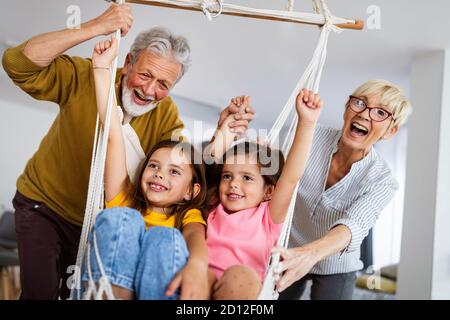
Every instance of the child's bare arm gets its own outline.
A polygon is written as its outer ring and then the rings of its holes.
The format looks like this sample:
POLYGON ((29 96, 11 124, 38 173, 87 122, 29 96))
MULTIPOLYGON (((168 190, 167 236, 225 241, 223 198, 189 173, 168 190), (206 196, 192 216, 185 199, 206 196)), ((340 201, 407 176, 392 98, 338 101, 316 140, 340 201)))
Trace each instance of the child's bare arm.
MULTIPOLYGON (((122 130, 117 109, 117 105, 114 98, 112 107, 105 168, 105 197, 106 201, 110 201, 122 191, 125 190, 128 179, 126 164, 125 148, 122 134, 122 130)), ((95 47, 92 58, 93 69, 97 104, 97 108, 102 125, 104 126, 106 118, 111 77, 110 68, 112 62, 117 55, 117 41, 115 39, 98 42, 95 47)))
MULTIPOLYGON (((233 142, 241 136, 242 132, 232 132, 229 127, 229 123, 235 121, 234 114, 230 114, 224 121, 215 133, 211 142, 207 147, 205 151, 207 156, 212 158, 217 163, 220 161, 223 155, 233 142)), ((239 96, 232 99, 230 103, 235 105, 241 109, 240 114, 250 105, 250 96, 239 96)))
POLYGON ((297 95, 296 107, 299 118, 292 146, 287 157, 283 171, 278 181, 269 204, 269 209, 272 219, 276 223, 282 223, 286 216, 290 201, 296 185, 298 181, 302 176, 304 172, 309 155, 313 136, 318 118, 322 107, 322 101, 320 96, 308 90, 304 89, 297 95))

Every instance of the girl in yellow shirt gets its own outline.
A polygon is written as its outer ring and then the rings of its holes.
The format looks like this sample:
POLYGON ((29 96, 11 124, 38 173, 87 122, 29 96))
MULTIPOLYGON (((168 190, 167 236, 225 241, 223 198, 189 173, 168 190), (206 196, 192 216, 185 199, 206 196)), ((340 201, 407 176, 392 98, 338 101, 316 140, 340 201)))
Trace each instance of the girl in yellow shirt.
MULTIPOLYGON (((202 158, 189 143, 165 140, 154 146, 143 163, 137 181, 133 184, 128 177, 124 141, 117 106, 113 104, 105 168, 105 196, 107 209, 101 212, 97 217, 90 240, 92 244, 94 233, 104 269, 112 286, 114 297, 121 299, 200 299, 208 297, 208 259, 205 238, 205 220, 203 216, 206 197, 206 187, 205 170, 202 158)), ((147 100, 152 104, 155 99, 147 96, 149 86, 158 90, 168 90, 175 83, 173 76, 179 74, 180 64, 170 55, 160 55, 147 50, 131 67, 130 80, 142 90, 134 89, 127 94, 136 108, 147 100)), ((117 53, 117 43, 115 39, 99 42, 95 47, 92 59, 98 111, 102 124, 106 117, 109 86, 111 76, 109 68, 117 53)), ((83 280, 88 281, 90 273, 96 283, 102 277, 93 252, 90 257, 90 269, 84 268, 83 280)))

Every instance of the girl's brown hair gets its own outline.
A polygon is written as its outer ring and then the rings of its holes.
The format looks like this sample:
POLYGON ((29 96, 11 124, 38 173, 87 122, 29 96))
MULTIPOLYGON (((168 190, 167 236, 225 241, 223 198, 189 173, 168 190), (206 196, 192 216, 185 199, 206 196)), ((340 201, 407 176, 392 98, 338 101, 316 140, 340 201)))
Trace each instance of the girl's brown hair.
POLYGON ((206 209, 205 205, 207 192, 206 183, 205 167, 201 156, 190 143, 170 140, 163 140, 155 145, 150 151, 144 161, 142 162, 139 174, 134 182, 129 184, 128 196, 131 201, 131 207, 141 212, 144 216, 148 207, 151 207, 151 203, 148 202, 142 191, 141 182, 142 176, 149 160, 156 151, 163 148, 170 148, 168 149, 180 148, 184 154, 189 158, 193 175, 191 183, 192 190, 196 182, 200 185, 200 191, 197 196, 188 201, 183 199, 181 202, 174 204, 167 208, 167 212, 168 216, 175 215, 175 228, 182 230, 182 222, 185 215, 190 209, 197 209, 201 211, 203 217, 206 218, 206 209))

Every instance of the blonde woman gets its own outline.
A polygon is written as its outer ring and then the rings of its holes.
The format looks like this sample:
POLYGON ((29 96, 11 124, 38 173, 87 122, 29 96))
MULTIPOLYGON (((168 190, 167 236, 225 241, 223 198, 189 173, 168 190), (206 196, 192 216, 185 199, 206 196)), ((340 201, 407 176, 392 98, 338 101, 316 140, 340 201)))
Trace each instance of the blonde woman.
POLYGON ((391 138, 396 134, 400 126, 405 123, 412 107, 399 87, 385 80, 370 80, 359 87, 350 95, 345 107, 343 128, 339 130, 321 127, 317 127, 314 138, 309 162, 300 183, 291 233, 289 249, 275 248, 280 253, 283 260, 281 264, 282 275, 278 282, 278 289, 281 293, 280 299, 299 299, 304 291, 307 280, 312 280, 311 299, 351 299, 356 279, 356 272, 364 267, 360 259, 360 245, 363 240, 375 223, 380 213, 392 198, 397 188, 397 184, 387 165, 373 147, 375 143, 391 138))

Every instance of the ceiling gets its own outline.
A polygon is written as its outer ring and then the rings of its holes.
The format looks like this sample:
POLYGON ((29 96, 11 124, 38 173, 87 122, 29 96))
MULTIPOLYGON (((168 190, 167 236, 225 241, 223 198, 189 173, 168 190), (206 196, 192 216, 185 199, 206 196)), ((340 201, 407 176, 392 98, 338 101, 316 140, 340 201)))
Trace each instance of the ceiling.
MULTIPOLYGON (((133 28, 121 44, 120 64, 138 32, 157 25, 165 26, 189 39, 191 44, 193 65, 174 90, 174 94, 221 108, 226 105, 230 97, 241 94, 252 95, 259 121, 271 123, 292 90, 311 56, 317 41, 319 29, 314 26, 222 16, 210 22, 200 13, 167 9, 133 4, 134 23, 133 28)), ((385 78, 399 84, 409 91, 409 69, 414 54, 430 50, 450 48, 450 1, 440 0, 429 1, 383 0, 327 0, 328 6, 335 16, 367 20, 369 15, 366 11, 371 4, 380 7, 381 29, 360 31, 346 30, 340 34, 332 34, 328 45, 328 58, 322 78, 321 89, 326 105, 338 105, 333 110, 339 110, 347 96, 360 83, 370 78, 385 78)), ((69 6, 74 4, 80 6, 82 22, 93 18, 107 8, 108 4, 100 0, 2 0, 0 6, 0 43, 19 43, 36 34, 64 28, 69 15, 66 11, 69 6)), ((71 50, 71 54, 90 57, 94 39, 71 50)), ((287 1, 274 0, 264 0, 264 8, 283 9, 287 1)), ((295 10, 311 12, 311 2, 296 0, 295 10)), ((228 0, 233 3, 261 7, 262 1, 250 1, 228 0)), ((330 122, 336 122, 337 112, 329 112, 323 116, 330 122)), ((0 78, 0 97, 5 94, 1 89, 6 80, 0 78)))

